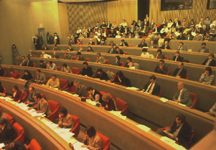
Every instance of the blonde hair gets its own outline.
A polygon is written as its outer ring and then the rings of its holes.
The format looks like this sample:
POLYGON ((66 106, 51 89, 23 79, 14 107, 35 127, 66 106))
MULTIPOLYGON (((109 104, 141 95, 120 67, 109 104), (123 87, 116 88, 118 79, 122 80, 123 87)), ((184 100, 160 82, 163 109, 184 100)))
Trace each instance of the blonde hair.
POLYGON ((106 93, 104 95, 103 93, 102 100, 107 101, 109 101, 111 98, 110 94, 106 93))

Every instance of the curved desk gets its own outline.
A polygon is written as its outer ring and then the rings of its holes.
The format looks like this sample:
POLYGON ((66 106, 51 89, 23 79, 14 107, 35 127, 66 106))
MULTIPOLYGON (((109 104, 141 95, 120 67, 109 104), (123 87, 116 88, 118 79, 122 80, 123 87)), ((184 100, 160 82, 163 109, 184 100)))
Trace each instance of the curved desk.
MULTIPOLYGON (((129 114, 127 115, 133 120, 140 123, 148 126, 155 131, 159 127, 163 127, 172 124, 174 119, 176 115, 181 113, 185 114, 187 120, 192 127, 196 131, 196 135, 194 139, 196 142, 206 135, 207 133, 211 131, 214 125, 214 117, 212 117, 207 114, 194 109, 190 109, 189 107, 185 107, 177 104, 170 101, 165 102, 165 103, 161 101, 159 97, 151 95, 138 91, 129 90, 122 86, 110 83, 92 78, 84 76, 50 70, 44 69, 40 70, 47 76, 51 77, 52 74, 56 74, 60 78, 66 79, 70 82, 75 80, 79 80, 86 86, 91 86, 96 89, 100 91, 105 91, 112 94, 116 98, 117 96, 128 103, 129 114), (205 129, 202 127, 205 126, 205 129)), ((32 67, 28 67, 12 66, 19 72, 23 73, 25 69, 28 69, 34 77, 37 68, 32 67)), ((11 67, 10 65, 1 65, 8 72, 11 67)))
MULTIPOLYGON (((110 138, 111 142, 121 149, 141 149, 144 147, 148 149, 156 150, 175 149, 160 140, 161 136, 156 133, 152 131, 146 132, 137 127, 137 123, 134 122, 129 119, 124 120, 104 110, 92 105, 85 102, 80 101, 80 98, 74 97, 59 90, 51 89, 51 88, 36 84, 30 84, 35 88, 37 92, 42 93, 46 95, 47 100, 53 100, 60 103, 60 105, 66 107, 69 113, 79 117, 82 124, 86 125, 92 125, 100 132, 110 138)), ((25 81, 17 80, 18 79, 5 78, 1 77, 0 80, 3 86, 7 89, 11 89, 14 84, 17 84, 19 88, 23 88, 25 81)), ((42 125, 43 128, 46 125, 42 125)), ((66 143, 61 143, 64 144, 66 143)))

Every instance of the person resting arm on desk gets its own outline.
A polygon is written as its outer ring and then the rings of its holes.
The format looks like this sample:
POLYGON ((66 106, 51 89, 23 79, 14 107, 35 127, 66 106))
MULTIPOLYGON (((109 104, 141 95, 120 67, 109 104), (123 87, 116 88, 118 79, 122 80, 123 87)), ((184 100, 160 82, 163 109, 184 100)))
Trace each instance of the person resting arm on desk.
POLYGON ((103 103, 100 105, 103 107, 100 107, 108 111, 115 110, 115 106, 114 102, 111 98, 110 94, 106 93, 102 95, 102 99, 103 103))
POLYGON ((206 66, 205 71, 201 76, 199 80, 200 83, 205 83, 203 84, 211 85, 214 79, 214 74, 213 76, 211 67, 207 67, 206 66))
POLYGON ((31 80, 32 78, 32 74, 27 70, 25 70, 24 73, 23 77, 22 78, 22 79, 27 80, 31 80))
POLYGON ((211 108, 209 111, 209 112, 206 113, 208 114, 215 117, 216 115, 216 102, 211 108))
POLYGON ((101 103, 103 103, 102 98, 102 96, 99 91, 96 90, 89 86, 90 87, 86 87, 88 88, 86 89, 89 95, 88 98, 92 100, 93 101, 101 103))
POLYGON ((130 79, 126 78, 122 72, 123 71, 118 71, 116 74, 116 76, 114 80, 112 81, 115 83, 123 86, 130 87, 131 87, 131 84, 130 79))
POLYGON ((0 96, 6 96, 6 94, 4 92, 4 88, 1 83, 0 81, 0 96))
POLYGON ((21 100, 22 96, 22 92, 20 89, 19 90, 17 85, 14 85, 12 89, 12 97, 14 101, 16 101, 21 100))
POLYGON ((59 119, 58 123, 59 127, 64 128, 73 128, 74 124, 70 115, 65 107, 63 107, 59 109, 59 119))
POLYGON ((19 141, 14 141, 10 143, 4 147, 2 148, 5 150, 26 150, 26 148, 24 144, 25 143, 23 143, 19 141))
POLYGON ((120 57, 121 56, 116 56, 115 59, 115 61, 113 65, 121 66, 120 57))
POLYGON ((60 83, 59 80, 56 75, 52 75, 51 79, 49 79, 46 85, 46 86, 54 88, 59 88, 60 87, 60 83))

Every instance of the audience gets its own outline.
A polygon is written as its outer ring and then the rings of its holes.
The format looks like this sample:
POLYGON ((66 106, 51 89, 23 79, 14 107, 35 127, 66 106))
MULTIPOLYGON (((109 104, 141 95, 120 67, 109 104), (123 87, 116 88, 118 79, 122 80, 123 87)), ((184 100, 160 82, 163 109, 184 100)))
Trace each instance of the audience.
POLYGON ((36 100, 35 102, 34 96, 34 94, 35 96, 37 92, 36 91, 34 87, 29 87, 29 93, 26 103, 29 105, 27 106, 33 107, 37 102, 36 100))
POLYGON ((88 52, 94 52, 91 46, 88 46, 87 51, 88 52))
POLYGON ((121 46, 125 47, 129 46, 127 42, 126 43, 124 39, 122 39, 120 44, 118 45, 121 46))
POLYGON ((102 99, 103 103, 101 104, 101 108, 102 108, 108 111, 115 110, 115 106, 113 98, 112 100, 110 94, 106 93, 102 95, 102 99))
POLYGON ((208 57, 209 58, 205 58, 207 59, 202 63, 202 65, 211 66, 216 66, 216 61, 214 59, 214 54, 212 53, 210 53, 208 57))
POLYGON ((156 67, 154 71, 154 72, 162 74, 167 74, 168 68, 164 63, 164 60, 160 60, 158 65, 156 67))
POLYGON ((142 51, 141 55, 140 56, 140 57, 149 58, 150 56, 150 54, 148 53, 146 48, 143 48, 142 51))
POLYGON ((92 100, 93 101, 101 103, 103 103, 102 98, 102 96, 99 91, 96 90, 89 86, 90 87, 86 87, 88 88, 86 89, 89 95, 88 98, 92 100))
POLYGON ((163 45, 159 48, 163 49, 167 50, 165 49, 170 49, 170 46, 168 45, 168 41, 165 41, 163 45))
POLYGON ((145 39, 141 40, 143 41, 137 46, 140 47, 147 47, 147 44, 145 43, 145 39))
POLYGON ((71 116, 70 113, 69 115, 67 109, 65 107, 61 107, 58 112, 59 113, 58 118, 58 123, 59 127, 64 128, 73 128, 74 124, 71 116))
POLYGON ((19 52, 15 44, 13 44, 12 47, 12 51, 13 61, 13 65, 16 65, 17 64, 16 59, 17 56, 20 56, 19 52))
POLYGON ((126 78, 122 72, 123 71, 118 71, 116 74, 116 76, 112 82, 113 82, 120 85, 128 87, 131 87, 131 84, 130 79, 126 78))
POLYGON ((17 85, 14 85, 12 89, 12 97, 14 101, 18 101, 21 100, 22 96, 22 92, 18 87, 17 85))
POLYGON ((31 80, 33 78, 31 73, 27 70, 25 70, 24 73, 23 77, 22 78, 22 79, 27 80, 31 80))
POLYGON ((20 66, 26 66, 26 63, 25 56, 22 56, 21 58, 22 60, 20 64, 20 66))
POLYGON ((46 68, 46 64, 44 60, 40 60, 39 64, 40 63, 39 69, 40 68, 46 68))
POLYGON ((97 57, 96 62, 97 63, 105 64, 106 62, 104 57, 100 55, 102 54, 101 53, 97 53, 97 57))
POLYGON ((86 62, 83 63, 83 68, 81 72, 81 75, 86 75, 90 77, 93 75, 92 68, 88 66, 88 63, 86 62))
POLYGON ((180 78, 186 78, 187 72, 188 71, 184 68, 184 64, 181 62, 179 63, 178 64, 178 68, 174 70, 176 71, 173 72, 173 76, 180 78))
POLYGON ((106 72, 105 72, 100 68, 98 68, 94 76, 94 78, 98 78, 102 80, 108 80, 108 76, 106 72))
POLYGON ((0 81, 0 96, 6 96, 6 94, 4 92, 4 88, 1 83, 0 81))
POLYGON ((127 63, 126 61, 124 68, 125 67, 129 68, 134 66, 132 60, 131 56, 130 58, 129 56, 127 59, 127 63))
POLYGON ((116 56, 115 59, 115 61, 113 65, 121 66, 120 57, 121 56, 116 56))
POLYGON ((213 83, 214 79, 214 74, 213 76, 211 67, 207 67, 206 66, 205 71, 201 76, 199 80, 200 83, 205 83, 203 84, 211 85, 213 83))
POLYGON ((124 51, 118 47, 116 45, 115 49, 115 53, 118 54, 124 54, 124 51))
POLYGON ((159 49, 157 50, 157 54, 155 58, 158 59, 165 59, 165 57, 163 53, 162 55, 162 51, 163 50, 159 49))
POLYGON ((182 42, 180 42, 178 47, 177 50, 182 51, 187 51, 187 47, 183 45, 185 44, 182 42))
POLYGON ((115 54, 116 52, 116 51, 113 44, 112 46, 111 44, 110 48, 107 53, 115 54))
POLYGON ((71 54, 70 56, 67 52, 65 53, 63 58, 65 59, 69 59, 70 61, 71 57, 71 54))
POLYGON ((47 68, 45 69, 57 70, 56 64, 51 61, 50 60, 47 64, 47 68))
POLYGON ((154 75, 150 76, 150 81, 145 85, 143 90, 141 91, 146 92, 150 94, 158 96, 160 92, 160 88, 161 90, 160 86, 156 81, 156 77, 157 76, 154 75))
POLYGON ((80 81, 76 80, 73 82, 73 84, 75 87, 75 94, 79 95, 79 97, 86 97, 84 98, 88 97, 88 91, 87 93, 86 88, 83 84, 82 85, 80 81))
POLYGON ((201 48, 197 50, 199 51, 197 52, 208 53, 209 53, 209 49, 206 48, 206 43, 205 42, 201 44, 201 48))
POLYGON ((52 75, 52 77, 47 81, 46 86, 53 88, 59 88, 60 86, 60 82, 56 75, 52 75))
POLYGON ((175 54, 174 58, 173 56, 173 61, 178 61, 182 62, 183 61, 183 57, 180 56, 180 52, 178 51, 176 51, 175 54))
POLYGON ((62 72, 71 73, 71 71, 70 67, 66 64, 64 63, 62 66, 61 70, 62 72))
POLYGON ((152 48, 157 48, 156 43, 155 45, 153 40, 151 40, 150 43, 151 44, 147 47, 152 48))

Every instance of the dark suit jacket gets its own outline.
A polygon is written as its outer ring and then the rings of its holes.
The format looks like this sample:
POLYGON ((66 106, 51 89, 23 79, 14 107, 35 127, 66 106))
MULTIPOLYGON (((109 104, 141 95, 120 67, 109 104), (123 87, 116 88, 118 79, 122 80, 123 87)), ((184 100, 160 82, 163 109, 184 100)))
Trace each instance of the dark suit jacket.
POLYGON ((88 45, 95 45, 95 42, 90 43, 89 41, 88 45))
MULTIPOLYGON (((179 56, 178 55, 177 61, 183 61, 183 57, 179 56)), ((175 55, 173 58, 173 61, 175 61, 176 57, 175 55)))
POLYGON ((30 59, 28 63, 27 61, 25 65, 29 67, 33 67, 33 63, 30 59))
POLYGON ((180 40, 185 40, 185 36, 178 36, 177 39, 180 40))
MULTIPOLYGON (((154 95, 158 96, 160 92, 160 85, 159 84, 155 82, 155 84, 154 88, 152 92, 152 95, 154 95)), ((151 83, 150 80, 144 87, 145 91, 146 91, 148 87, 151 83)))
POLYGON ((9 143, 13 141, 17 136, 17 134, 14 128, 10 123, 6 123, 6 124, 3 130, 0 134, 0 143, 8 144, 9 143))
POLYGON ((168 67, 164 65, 163 64, 162 71, 159 66, 159 65, 159 63, 156 67, 154 72, 158 73, 165 74, 167 73, 167 69, 168 67))
MULTIPOLYGON (((179 75, 181 78, 185 78, 187 74, 187 70, 183 68, 179 74, 179 75)), ((173 76, 176 76, 180 69, 178 68, 174 71, 173 76)))
POLYGON ((119 46, 123 46, 126 45, 124 46, 129 46, 127 42, 124 42, 124 45, 121 43, 120 42, 119 46))
MULTIPOLYGON (((178 21, 178 25, 181 25, 181 21, 178 21)), ((174 22, 173 25, 174 26, 176 27, 176 22, 174 22)))
POLYGON ((82 75, 86 75, 91 77, 93 75, 92 68, 90 67, 86 67, 88 68, 83 68, 81 73, 82 75))
POLYGON ((121 79, 123 81, 121 82, 119 81, 117 77, 116 76, 113 82, 114 82, 114 83, 128 87, 131 87, 131 84, 130 79, 129 79, 125 77, 121 79))
MULTIPOLYGON (((216 62, 213 58, 212 60, 209 64, 209 66, 215 66, 216 64, 216 62)), ((202 65, 206 65, 207 61, 208 63, 208 57, 202 64, 202 65)))
POLYGON ((137 46, 140 47, 147 47, 147 44, 146 43, 142 43, 142 42, 137 46))
POLYGON ((22 91, 20 90, 18 90, 14 98, 12 94, 12 97, 14 100, 15 101, 21 100, 22 95, 22 91))
POLYGON ((102 80, 108 80, 108 76, 106 72, 102 71, 103 72, 99 75, 97 72, 94 77, 95 78, 100 78, 102 80))
MULTIPOLYGON (((180 130, 177 136, 178 140, 178 142, 179 144, 184 146, 189 142, 191 134, 191 130, 192 130, 191 126, 185 121, 180 130)), ((177 128, 177 124, 175 120, 171 128, 171 133, 174 133, 175 132, 177 128)))
MULTIPOLYGON (((116 53, 116 51, 114 47, 112 53, 116 53)), ((110 48, 107 53, 110 53, 111 49, 112 48, 110 48)))
MULTIPOLYGON (((165 45, 163 45, 159 48, 164 49, 165 49, 165 45)), ((171 46, 167 45, 166 49, 170 49, 170 47, 171 46)))

